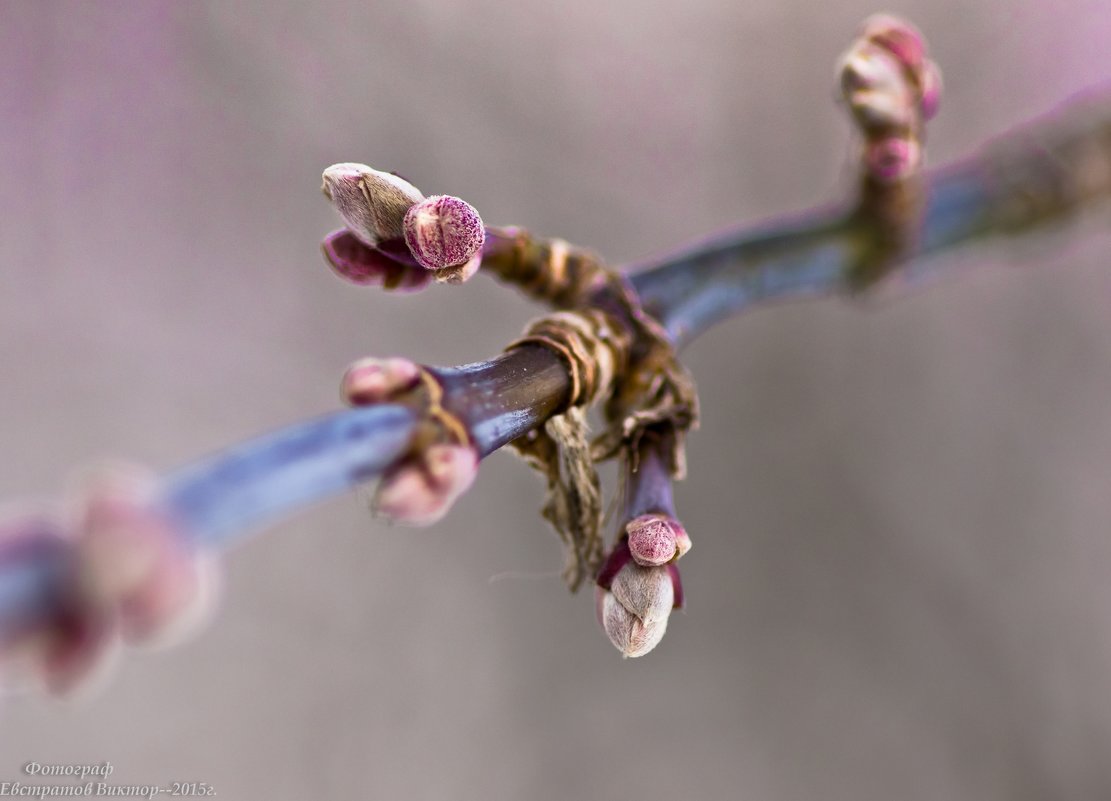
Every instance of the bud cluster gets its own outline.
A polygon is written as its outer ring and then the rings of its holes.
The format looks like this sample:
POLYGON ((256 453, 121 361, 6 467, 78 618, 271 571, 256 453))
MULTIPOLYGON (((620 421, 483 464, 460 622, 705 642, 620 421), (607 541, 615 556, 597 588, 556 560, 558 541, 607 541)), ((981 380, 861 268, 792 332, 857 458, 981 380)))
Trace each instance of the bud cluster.
POLYGON ((625 657, 639 657, 653 650, 663 638, 672 609, 681 607, 683 603, 682 588, 677 567, 674 563, 678 553, 667 563, 647 565, 639 561, 631 551, 629 537, 622 537, 607 558, 599 573, 595 592, 597 618, 612 643, 625 657))
POLYGON ((940 73, 935 63, 926 58, 925 40, 915 27, 904 21, 888 15, 876 15, 865 21, 859 36, 841 59, 839 70, 841 89, 853 117, 865 137, 864 164, 867 174, 881 183, 892 183, 905 179, 919 168, 922 158, 924 123, 937 112, 941 89, 940 73))
MULTIPOLYGON (((394 522, 414 526, 428 526, 440 520, 450 509, 456 500, 470 488, 477 474, 478 454, 469 443, 431 441, 415 448, 400 462, 384 474, 377 489, 374 505, 376 511, 394 522)), ((396 401, 422 385, 425 374, 420 366, 407 359, 394 357, 385 359, 365 358, 354 362, 346 371, 341 383, 341 393, 345 401, 353 405, 364 405, 396 401)))
POLYGON ((475 207, 458 198, 446 195, 426 197, 413 185, 398 176, 355 163, 334 164, 323 172, 322 192, 335 206, 347 228, 329 235, 322 244, 326 258, 341 276, 359 284, 379 284, 389 288, 416 289, 425 285, 430 278, 443 282, 459 283, 471 278, 480 266, 485 227, 475 207))
POLYGON ((150 498, 153 483, 148 476, 117 470, 97 476, 74 501, 69 522, 57 523, 38 517, 11 521, 0 530, 0 551, 9 558, 27 548, 54 549, 60 573, 59 594, 34 629, 10 634, 0 646, 5 663, 26 671, 52 693, 66 694, 103 675, 122 643, 137 645, 165 645, 180 639, 198 628, 211 611, 215 576, 211 564, 189 548, 172 522, 154 506, 150 498))

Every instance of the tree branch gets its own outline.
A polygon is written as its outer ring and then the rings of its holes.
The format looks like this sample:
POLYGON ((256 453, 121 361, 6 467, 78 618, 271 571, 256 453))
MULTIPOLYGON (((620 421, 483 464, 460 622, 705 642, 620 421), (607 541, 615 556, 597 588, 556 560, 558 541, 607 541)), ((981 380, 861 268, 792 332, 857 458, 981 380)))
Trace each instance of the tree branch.
MULTIPOLYGON (((823 207, 719 235, 626 271, 633 298, 674 349, 685 346, 716 323, 762 303, 862 291, 894 276, 911 285, 944 271, 946 264, 935 257, 995 236, 1031 232, 1072 217, 1111 194, 1111 100, 1099 97, 1074 104, 1000 138, 980 155, 931 173, 919 174, 916 167, 890 173, 915 180, 923 201, 914 210, 912 236, 891 237, 891 219, 876 203, 884 194, 866 180, 853 203, 823 207)), ((191 544, 222 548, 302 507, 396 470, 428 436, 428 393, 407 390, 386 402, 336 413, 255 439, 165 475, 157 482, 152 503, 191 544)), ((421 259, 406 257, 398 248, 400 224, 363 213, 355 236, 351 228, 328 237, 324 250, 337 269, 358 282, 417 289, 428 278, 408 271, 429 268, 442 281, 462 281, 478 266, 560 308, 613 301, 599 294, 600 267, 593 258, 557 240, 538 240, 518 229, 484 228, 475 211, 455 198, 426 198, 405 181, 382 179, 398 209, 420 208, 421 259), (469 226, 463 243, 450 239, 450 220, 465 218, 469 226)), ((482 457, 536 429, 576 401, 574 367, 551 348, 526 343, 488 361, 451 368, 424 368, 445 414, 464 428, 466 444, 482 457)), ((68 537, 57 517, 47 514, 9 521, 0 535, 0 643, 12 642, 57 611, 74 577, 68 537)), ((646 458, 643 473, 627 465, 632 493, 627 518, 657 511, 675 524, 659 437, 635 443, 624 458, 646 458)), ((325 175, 328 198, 358 204, 366 192, 354 164, 325 175)), ((873 177, 891 164, 866 158, 863 164, 873 177)), ((660 582, 658 600, 672 590, 660 582)), ((874 135, 886 143, 892 128, 874 135)), ((905 129, 920 137, 920 125, 905 129)), ((610 601, 612 615, 624 614, 610 601)))

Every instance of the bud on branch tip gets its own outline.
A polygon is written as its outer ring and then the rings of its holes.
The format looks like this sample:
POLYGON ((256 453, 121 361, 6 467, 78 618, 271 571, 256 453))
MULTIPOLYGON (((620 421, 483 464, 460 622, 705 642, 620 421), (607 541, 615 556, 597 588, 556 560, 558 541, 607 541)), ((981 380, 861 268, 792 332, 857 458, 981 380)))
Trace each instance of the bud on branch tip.
POLYGON ((410 207, 424 199, 423 195, 417 188, 398 176, 373 169, 365 165, 354 163, 340 163, 328 167, 323 174, 322 191, 335 206, 349 229, 365 244, 373 247, 385 240, 401 237, 404 218, 410 207))
POLYGON ((671 610, 681 605, 682 592, 676 567, 673 563, 645 567, 631 558, 627 540, 622 537, 600 570, 596 590, 596 611, 599 622, 614 646, 626 657, 638 657, 648 653, 658 645, 666 632, 667 623, 671 610))

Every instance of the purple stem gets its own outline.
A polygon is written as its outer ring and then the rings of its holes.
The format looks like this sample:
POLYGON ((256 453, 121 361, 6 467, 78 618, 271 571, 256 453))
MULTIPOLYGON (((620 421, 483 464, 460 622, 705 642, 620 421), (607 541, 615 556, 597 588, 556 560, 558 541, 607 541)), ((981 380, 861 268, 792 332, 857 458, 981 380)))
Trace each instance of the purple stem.
MULTIPOLYGON (((252 440, 171 473, 163 478, 163 502, 196 542, 224 547, 294 511, 376 477, 405 453, 417 422, 416 412, 399 404, 342 411, 252 440)), ((759 303, 829 294, 847 288, 846 277, 869 237, 866 221, 828 206, 754 230, 742 229, 710 239, 671 256, 644 265, 630 277, 647 310, 660 320, 676 346, 684 346, 715 323, 759 303)), ((915 247, 901 255, 899 273, 912 283, 940 272, 941 265, 921 258, 991 234, 1028 230, 1066 216, 1094 198, 1061 191, 1060 152, 1078 144, 1105 146, 1110 111, 1098 108, 1095 125, 1065 127, 1056 142, 1037 141, 1031 146, 1029 132, 1013 135, 1011 159, 974 159, 927 177, 927 207, 915 247)), ((436 370, 445 385, 445 405, 468 425, 483 456, 544 421, 565 402, 569 378, 556 356, 542 347, 521 348, 488 362, 436 370)), ((22 627, 48 607, 62 572, 57 547, 0 547, 0 637, 22 627)), ((668 502, 660 482, 645 479, 630 502, 634 506, 668 502)))

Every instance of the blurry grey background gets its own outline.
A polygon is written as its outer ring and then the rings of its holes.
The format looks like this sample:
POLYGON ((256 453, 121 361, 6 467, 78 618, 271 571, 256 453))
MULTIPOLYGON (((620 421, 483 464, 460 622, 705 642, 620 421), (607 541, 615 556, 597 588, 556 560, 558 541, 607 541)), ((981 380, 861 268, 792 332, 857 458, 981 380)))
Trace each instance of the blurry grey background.
MULTIPOLYGON (((369 517, 364 491, 313 509, 229 554, 223 610, 207 633, 179 651, 129 657, 105 694, 77 707, 18 697, 0 707, 0 780, 17 780, 23 762, 114 762, 116 782, 210 781, 226 799, 504 799, 738 797, 764 800, 1093 799, 1111 797, 1111 269, 1104 220, 1019 248, 1009 244, 962 255, 983 268, 898 301, 829 301, 758 311, 713 330, 686 355, 703 393, 703 429, 690 440, 690 479, 678 489, 679 509, 696 545, 682 565, 690 606, 650 657, 623 662, 596 626, 590 594, 570 598, 557 577, 561 549, 538 517, 541 483, 509 455, 495 454, 451 517, 430 530, 393 529, 369 517)), ((456 2, 5 2, 0 7, 0 499, 58 494, 75 468, 114 454, 164 468, 338 405, 337 380, 346 362, 369 352, 449 365, 494 355, 534 311, 488 279, 402 298, 343 285, 323 265, 317 241, 339 222, 318 191, 322 168, 349 159, 400 172, 427 192, 461 194, 494 223, 517 223, 597 249, 615 262, 634 261, 730 223, 806 206, 848 190, 849 132, 833 98, 833 63, 873 5, 865 2, 456 2)), ((1104 0, 917 2, 889 5, 922 26, 947 77, 942 112, 929 136, 933 164, 965 154, 994 134, 1111 75, 1111 15, 1104 0)))

